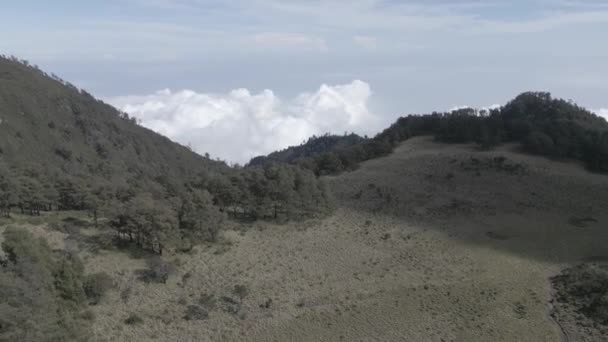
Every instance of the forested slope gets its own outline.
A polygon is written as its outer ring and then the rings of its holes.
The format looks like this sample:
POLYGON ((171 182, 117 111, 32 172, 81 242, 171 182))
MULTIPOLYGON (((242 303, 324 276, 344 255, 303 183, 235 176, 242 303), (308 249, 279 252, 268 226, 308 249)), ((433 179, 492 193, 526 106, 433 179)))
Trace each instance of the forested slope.
POLYGON ((162 251, 162 246, 187 244, 204 237, 213 237, 222 218, 227 215, 259 219, 296 219, 318 215, 329 209, 328 196, 322 184, 308 171, 291 166, 270 164, 245 170, 232 168, 221 162, 205 158, 174 142, 137 124, 136 120, 53 75, 49 75, 25 61, 2 57, 0 61, 0 212, 5 216, 16 210, 32 215, 51 210, 90 210, 94 216, 105 216, 109 222, 124 238, 133 240, 142 247, 162 251))
POLYGON ((327 134, 320 136, 314 136, 310 138, 305 142, 297 146, 292 146, 279 151, 274 152, 266 156, 259 156, 252 159, 247 166, 256 166, 263 165, 270 162, 278 162, 289 163, 306 158, 314 157, 325 153, 329 151, 346 148, 360 143, 367 139, 353 133, 340 136, 338 135, 327 134))
MULTIPOLYGON (((303 154, 287 161, 311 170, 317 175, 334 174, 355 169, 360 162, 389 154, 401 142, 414 136, 433 135, 437 141, 449 143, 478 143, 481 148, 488 149, 505 142, 518 142, 526 152, 557 158, 569 158, 582 161, 590 171, 608 172, 608 121, 569 101, 554 98, 547 92, 527 92, 519 95, 504 106, 498 109, 478 111, 472 108, 462 109, 450 112, 413 115, 399 118, 395 123, 371 139, 365 139, 347 146, 329 146, 325 153, 303 154)), ((316 141, 312 140, 296 149, 306 150, 316 141)))

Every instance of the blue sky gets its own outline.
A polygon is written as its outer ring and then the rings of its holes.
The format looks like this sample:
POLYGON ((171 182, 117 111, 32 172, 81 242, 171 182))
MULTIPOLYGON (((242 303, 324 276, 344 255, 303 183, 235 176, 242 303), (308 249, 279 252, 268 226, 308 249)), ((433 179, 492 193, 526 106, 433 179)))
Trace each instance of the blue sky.
MULTIPOLYGON (((201 115, 217 117, 212 105, 204 111, 188 102, 191 98, 182 96, 183 103, 177 104, 177 94, 185 90, 207 99, 211 98, 234 104, 236 112, 227 112, 230 117, 240 117, 247 132, 261 125, 275 125, 255 134, 284 134, 276 120, 309 119, 295 112, 294 108, 320 116, 310 108, 324 109, 323 115, 343 118, 336 122, 336 131, 353 130, 368 134, 402 114, 447 109, 461 105, 484 106, 500 104, 525 90, 546 90, 595 110, 608 107, 608 43, 608 2, 589 0, 489 0, 485 1, 465 0, 353 0, 349 1, 287 0, 168 0, 46 1, 20 0, 3 5, 0 15, 0 52, 25 58, 119 106, 137 108, 144 124, 157 127, 144 119, 152 115, 144 109, 164 98, 162 105, 177 112, 154 112, 155 124, 167 127, 182 119, 184 108, 196 109, 196 115, 185 115, 192 120, 201 115), (247 97, 230 98, 234 89, 246 89, 252 99, 270 89, 273 105, 265 109, 254 107, 260 104, 247 97), (352 116, 365 111, 378 122, 378 126, 356 127, 352 116), (270 111, 263 116, 272 122, 249 121, 252 112, 270 111), (159 94, 162 89, 170 89, 170 96, 159 94), (302 104, 305 98, 316 103, 302 104)), ((211 141, 202 141, 194 148, 229 154, 227 158, 242 161, 246 156, 233 157, 233 152, 207 148, 211 141)), ((294 142, 278 139, 276 144, 268 143, 249 152, 255 154, 294 142)), ((199 133, 172 130, 172 134, 171 138, 187 142, 199 133)), ((301 134, 316 133, 327 126, 303 129, 301 134)), ((208 125, 225 124, 220 118, 208 125)))

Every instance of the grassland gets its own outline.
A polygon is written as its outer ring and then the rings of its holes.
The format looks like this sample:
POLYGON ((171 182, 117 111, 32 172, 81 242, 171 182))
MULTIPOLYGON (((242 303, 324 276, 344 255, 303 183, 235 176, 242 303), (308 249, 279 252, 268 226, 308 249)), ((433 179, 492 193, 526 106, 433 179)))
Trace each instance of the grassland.
MULTIPOLYGON (((140 280, 140 270, 145 269, 147 256, 111 246, 111 236, 92 227, 64 231, 50 228, 48 222, 64 222, 65 216, 83 216, 75 212, 33 221, 20 217, 5 224, 18 224, 48 238, 53 247, 78 249, 90 273, 105 271, 114 279, 114 289, 92 310, 95 314, 94 338, 103 341, 560 341, 565 335, 550 314, 551 288, 549 278, 565 267, 590 258, 597 260, 608 257, 608 229, 608 177, 587 172, 577 163, 559 162, 518 153, 511 145, 486 153, 468 145, 442 145, 425 138, 414 138, 400 145, 392 155, 364 163, 357 171, 326 178, 339 206, 335 213, 327 219, 280 225, 259 222, 250 224, 229 223, 219 243, 197 246, 191 253, 162 256, 177 267, 166 283, 148 283, 140 280)), ((581 329, 566 311, 555 315, 569 338, 584 341, 603 341, 608 334, 602 326, 581 329)))

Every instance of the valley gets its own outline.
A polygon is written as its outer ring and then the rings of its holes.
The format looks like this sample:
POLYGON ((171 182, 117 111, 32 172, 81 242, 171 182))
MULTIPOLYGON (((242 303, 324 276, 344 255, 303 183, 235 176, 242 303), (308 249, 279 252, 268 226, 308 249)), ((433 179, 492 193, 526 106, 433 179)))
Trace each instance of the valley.
MULTIPOLYGON (((19 221, 19 216, 1 225, 17 224, 48 240, 52 247, 75 249, 86 265, 87 273, 106 272, 114 281, 113 287, 98 304, 90 307, 95 317, 91 330, 94 341, 518 341, 557 341, 566 338, 551 316, 552 289, 550 279, 562 269, 585 260, 607 259, 608 180, 604 175, 589 173, 577 162, 551 160, 518 152, 518 146, 507 144, 490 151, 481 151, 473 144, 439 144, 429 137, 416 137, 400 144, 391 155, 362 163, 358 170, 324 178, 335 199, 336 211, 328 217, 288 223, 226 221, 218 242, 200 244, 188 253, 166 253, 161 258, 176 267, 164 283, 142 282, 139 271, 146 268, 147 254, 117 248, 107 243, 113 233, 83 224, 87 227, 61 233, 43 222, 19 221)), ((572 341, 602 341, 608 331, 600 326, 582 328, 565 312, 557 312, 558 320, 572 341)), ((59 223, 73 214, 85 222, 92 220, 81 212, 52 214, 59 223)))

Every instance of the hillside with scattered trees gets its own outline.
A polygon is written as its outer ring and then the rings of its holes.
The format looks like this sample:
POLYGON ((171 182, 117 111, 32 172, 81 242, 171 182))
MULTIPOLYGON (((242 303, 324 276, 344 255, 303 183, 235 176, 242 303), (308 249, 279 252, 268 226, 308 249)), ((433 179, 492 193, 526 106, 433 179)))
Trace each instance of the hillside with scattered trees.
MULTIPOLYGON (((244 168, 200 155, 142 126, 133 118, 58 77, 14 57, 0 57, 0 341, 179 340, 238 340, 253 332, 252 340, 290 339, 297 330, 299 340, 319 340, 319 321, 328 321, 328 340, 360 338, 360 329, 339 331, 334 327, 369 324, 376 337, 388 332, 386 340, 393 340, 405 325, 394 317, 427 317, 406 329, 421 328, 412 340, 425 340, 438 315, 443 315, 454 324, 434 336, 439 340, 454 338, 450 331, 477 333, 478 340, 508 340, 523 336, 548 337, 553 333, 543 299, 549 296, 547 284, 548 262, 594 259, 605 260, 605 230, 598 229, 606 220, 606 177, 572 165, 523 155, 499 144, 516 143, 523 152, 555 159, 578 160, 593 172, 608 173, 608 122, 580 106, 538 91, 521 94, 501 108, 479 111, 469 108, 449 112, 404 116, 371 139, 354 134, 314 136, 300 145, 255 158, 244 168), (487 316, 490 329, 471 329, 471 322, 487 316), (525 336, 516 328, 523 322, 530 323, 525 336), (469 248, 473 242, 485 248, 469 248), (443 232, 435 235, 434 224, 443 232)), ((597 333, 605 337, 607 269, 602 262, 570 268, 552 279, 556 294, 551 317, 582 317, 573 321, 598 325, 597 333)))
POLYGON ((225 218, 281 220, 298 219, 322 215, 331 209, 329 197, 323 184, 309 171, 285 164, 266 163, 262 166, 246 169, 233 168, 220 161, 201 156, 138 124, 136 119, 110 106, 54 75, 50 75, 25 61, 4 57, 0 59, 0 214, 8 218, 13 211, 38 217, 43 212, 61 210, 87 210, 96 220, 104 218, 104 227, 116 230, 117 236, 160 254, 167 247, 179 248, 192 245, 204 239, 213 240, 225 218))
MULTIPOLYGON (((361 162, 387 155, 400 143, 412 137, 424 135, 433 135, 437 141, 448 143, 477 143, 481 149, 490 149, 502 143, 512 142, 519 143, 524 151, 553 158, 568 158, 582 161, 589 170, 596 172, 608 172, 608 121, 569 101, 554 98, 547 92, 527 92, 521 94, 501 108, 479 111, 472 108, 461 109, 450 112, 408 116, 400 118, 388 128, 371 139, 364 139, 349 145, 327 146, 325 153, 301 154, 286 161, 312 171, 317 175, 335 174, 355 169, 361 162)), ((310 150, 316 145, 316 140, 312 139, 308 142, 291 150, 310 150)), ((257 163, 258 159, 252 160, 252 164, 257 163)))

